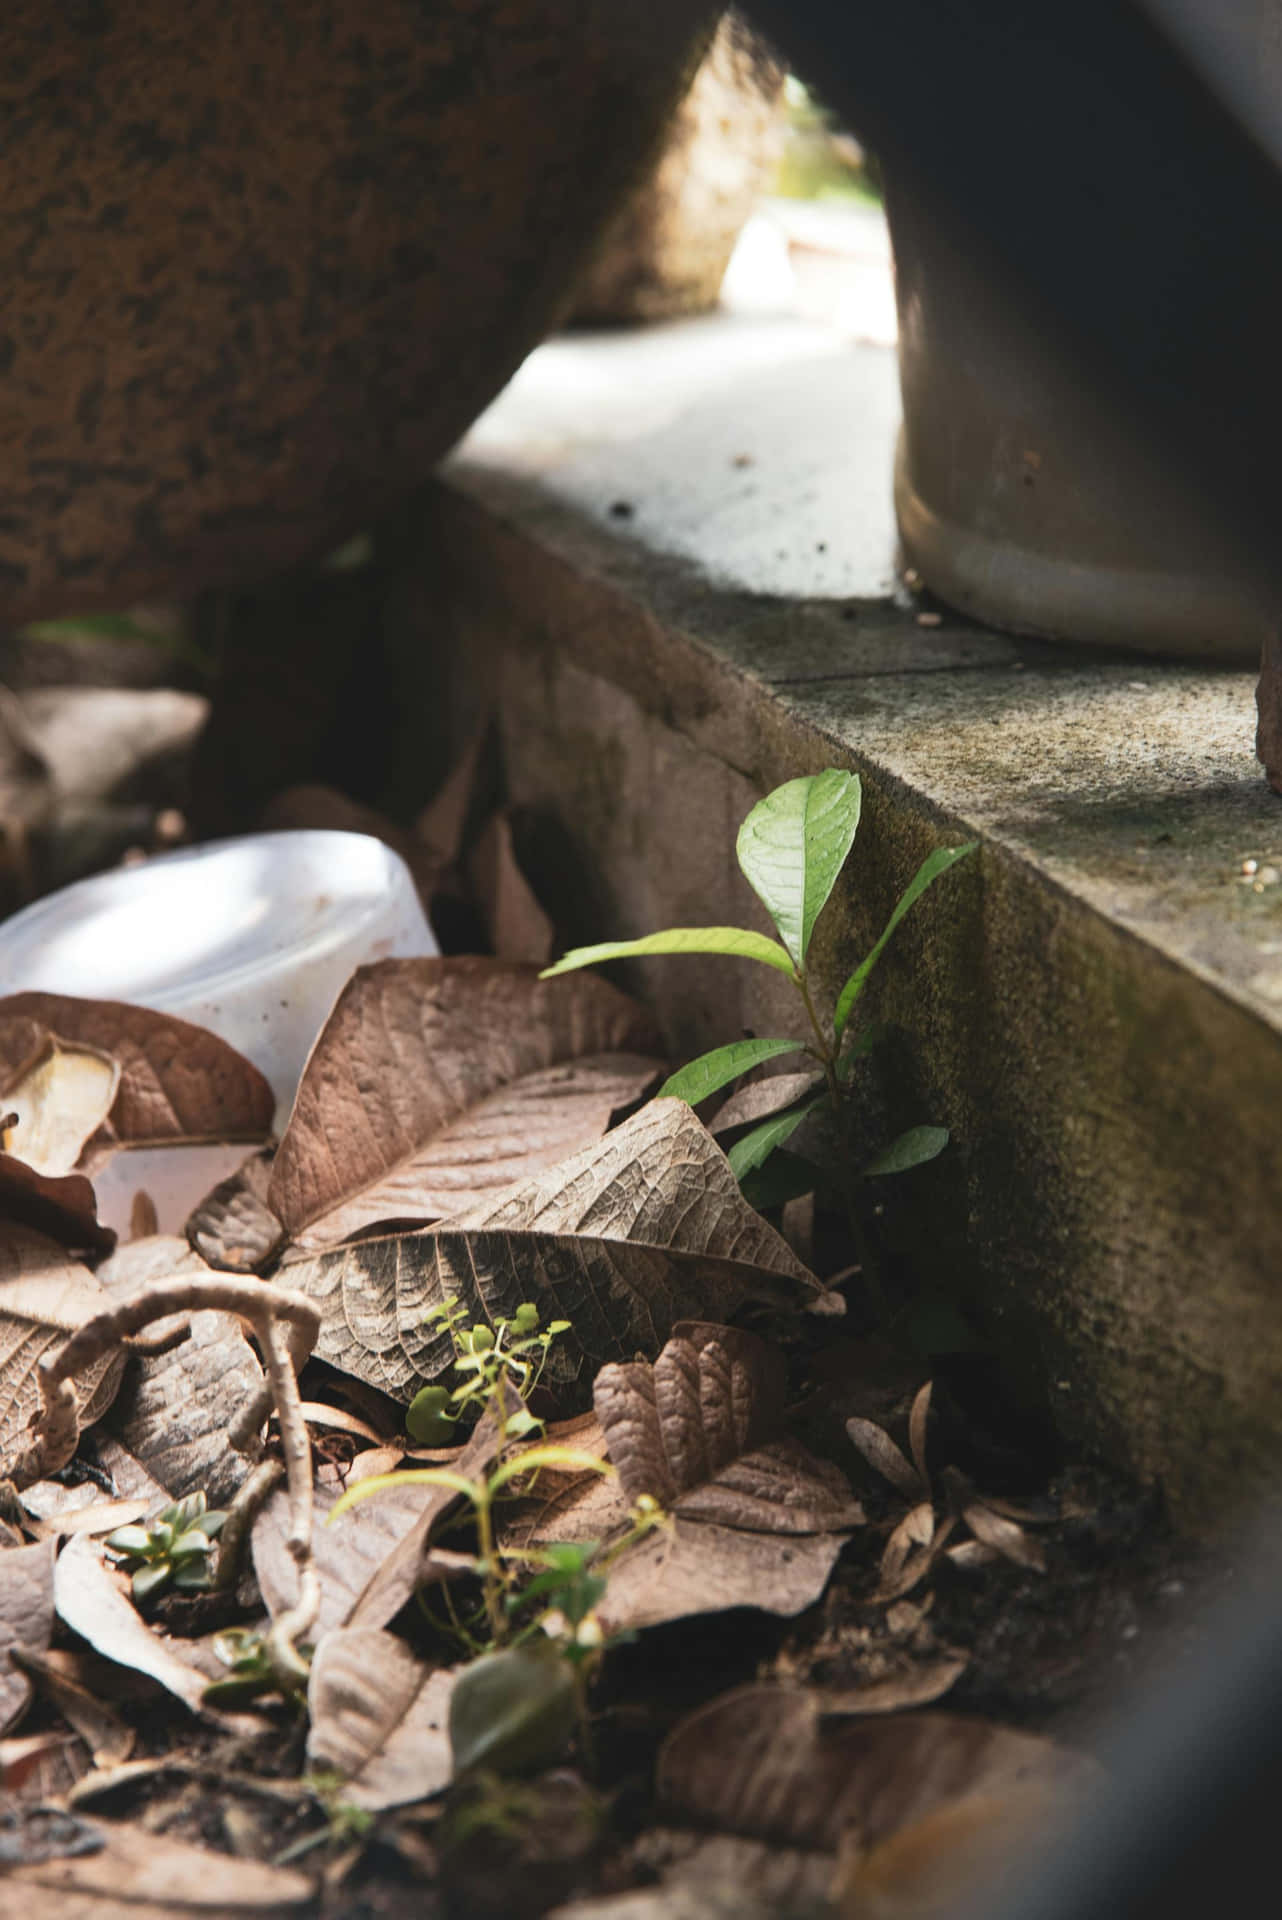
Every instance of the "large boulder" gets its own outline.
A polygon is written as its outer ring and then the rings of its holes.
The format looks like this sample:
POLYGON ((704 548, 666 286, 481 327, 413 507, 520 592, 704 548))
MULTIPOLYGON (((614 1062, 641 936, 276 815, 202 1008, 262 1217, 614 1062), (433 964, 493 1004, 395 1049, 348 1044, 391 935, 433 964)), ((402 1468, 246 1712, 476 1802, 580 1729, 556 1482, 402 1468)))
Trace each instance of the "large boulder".
POLYGON ((298 0, 33 0, 0 19, 0 621, 109 605, 274 572, 342 539, 415 484, 501 386, 554 319, 605 217, 645 164, 703 49, 717 8, 669 0, 298 0))

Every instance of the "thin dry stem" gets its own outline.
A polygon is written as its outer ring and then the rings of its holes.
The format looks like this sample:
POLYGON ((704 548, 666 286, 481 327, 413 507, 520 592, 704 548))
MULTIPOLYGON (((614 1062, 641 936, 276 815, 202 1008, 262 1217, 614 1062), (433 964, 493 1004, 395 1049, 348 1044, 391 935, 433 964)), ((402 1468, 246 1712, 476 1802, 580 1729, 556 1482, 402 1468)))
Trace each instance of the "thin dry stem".
MULTIPOLYGON (((104 1356, 134 1338, 141 1329, 171 1314, 210 1310, 237 1314, 251 1323, 262 1350, 267 1380, 266 1395, 255 1396, 256 1430, 274 1406, 279 1422, 290 1506, 289 1549, 299 1570, 299 1603, 276 1620, 267 1639, 278 1680, 287 1691, 306 1683, 307 1668, 296 1643, 314 1622, 319 1607, 319 1583, 311 1558, 313 1487, 310 1445, 296 1376, 313 1348, 319 1327, 319 1311, 307 1296, 260 1282, 219 1275, 177 1279, 148 1286, 96 1316, 70 1338, 55 1357, 41 1364, 38 1375, 42 1404, 25 1450, 9 1469, 15 1485, 23 1489, 66 1464, 74 1453, 80 1433, 79 1406, 72 1379, 104 1356)), ((248 1432, 244 1414, 235 1424, 243 1445, 248 1432)))
POLYGON ((284 1474, 284 1464, 273 1456, 260 1461, 239 1489, 227 1510, 227 1516, 218 1538, 218 1557, 214 1583, 215 1589, 228 1590, 235 1585, 247 1536, 257 1514, 284 1474))

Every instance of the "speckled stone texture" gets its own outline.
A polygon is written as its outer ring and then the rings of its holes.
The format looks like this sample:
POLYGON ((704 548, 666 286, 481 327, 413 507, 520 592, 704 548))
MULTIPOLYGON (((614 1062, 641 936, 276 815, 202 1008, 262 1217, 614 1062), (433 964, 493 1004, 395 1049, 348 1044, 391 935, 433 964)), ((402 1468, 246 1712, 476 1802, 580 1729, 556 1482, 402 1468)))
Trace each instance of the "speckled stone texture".
POLYGON ((0 621, 114 604, 277 571, 349 534, 422 478, 547 329, 601 223, 646 161, 706 42, 716 8, 674 0, 324 0, 33 0, 0 18, 0 621))

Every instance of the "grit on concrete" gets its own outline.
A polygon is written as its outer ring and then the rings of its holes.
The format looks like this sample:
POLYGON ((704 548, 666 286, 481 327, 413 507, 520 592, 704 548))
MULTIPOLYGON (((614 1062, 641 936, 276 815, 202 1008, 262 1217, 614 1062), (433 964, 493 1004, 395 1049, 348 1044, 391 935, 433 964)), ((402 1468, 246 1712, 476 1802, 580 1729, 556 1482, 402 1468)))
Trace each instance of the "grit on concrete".
MULTIPOLYGON (((817 946, 819 970, 837 982, 930 847, 977 836, 984 850, 919 907, 878 979, 875 1011, 897 1029, 867 1087, 869 1141, 888 1126, 931 1118, 951 1126, 955 1145, 931 1174, 887 1190, 887 1232, 1013 1356, 1071 1444, 1095 1444, 1167 1487, 1178 1510, 1200 1526, 1276 1473, 1282 1448, 1282 1148, 1275 1116, 1282 1075, 1282 813, 1253 759, 1252 675, 1060 648, 989 632, 915 602, 894 580, 890 475, 898 405, 893 354, 796 323, 718 319, 625 334, 569 336, 540 349, 460 449, 425 502, 406 564, 406 617, 417 634, 406 712, 498 710, 510 793, 533 819, 532 854, 567 938, 624 937, 670 923, 761 917, 732 860, 734 829, 756 795, 776 781, 838 761, 865 777, 865 823, 850 873, 817 946)), ((632 976, 655 998, 675 1053, 793 1017, 780 982, 729 962, 649 961, 632 976)))

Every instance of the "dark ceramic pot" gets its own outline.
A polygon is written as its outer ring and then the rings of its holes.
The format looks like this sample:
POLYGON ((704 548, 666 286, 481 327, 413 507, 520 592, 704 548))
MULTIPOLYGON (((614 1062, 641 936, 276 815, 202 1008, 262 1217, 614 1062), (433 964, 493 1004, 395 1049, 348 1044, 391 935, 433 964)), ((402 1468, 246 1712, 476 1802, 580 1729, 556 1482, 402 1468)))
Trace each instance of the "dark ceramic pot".
POLYGON ((1206 507, 1177 487, 1158 454, 1137 443, 1116 414, 1049 350, 1033 327, 951 234, 942 232, 891 182, 886 206, 895 254, 904 419, 896 461, 895 501, 904 559, 943 601, 988 623, 1033 635, 1252 665, 1275 617, 1243 576, 1239 554, 1206 507))
POLYGON ((345 537, 422 478, 547 330, 606 216, 646 162, 705 45, 717 8, 669 0, 314 0, 39 0, 4 10, 0 51, 0 620, 109 605, 277 571, 345 537))

